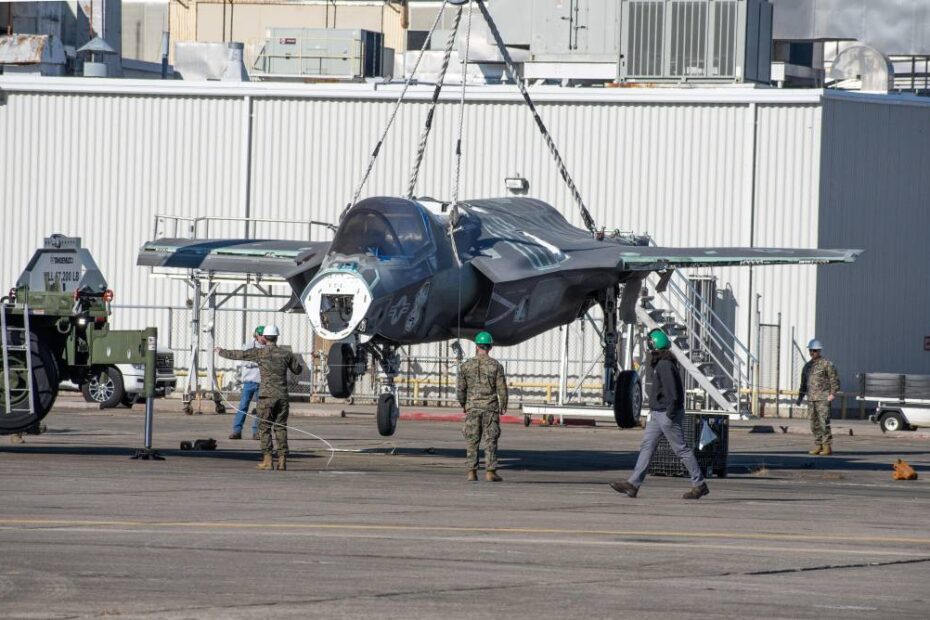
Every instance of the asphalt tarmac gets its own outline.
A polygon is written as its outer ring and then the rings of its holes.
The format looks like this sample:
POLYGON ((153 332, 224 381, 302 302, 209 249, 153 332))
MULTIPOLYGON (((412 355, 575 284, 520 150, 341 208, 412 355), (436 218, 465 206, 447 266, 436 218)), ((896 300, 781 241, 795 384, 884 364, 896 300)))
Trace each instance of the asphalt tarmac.
POLYGON ((642 431, 505 425, 501 441, 502 483, 465 482, 463 439, 457 422, 402 421, 394 438, 379 438, 371 416, 292 417, 291 424, 326 438, 338 451, 331 455, 318 440, 291 432, 292 457, 287 472, 256 471, 259 454, 255 440, 228 441, 231 415, 184 415, 162 406, 155 420, 155 446, 167 458, 160 462, 128 458, 141 444, 142 408, 94 411, 64 397, 47 419, 49 431, 17 446, 0 436, 0 618, 156 617, 161 618, 670 618, 925 618, 930 600, 930 442, 905 433, 882 436, 864 422, 853 435, 837 434, 833 458, 808 457, 809 439, 798 433, 753 434, 746 428, 732 429, 729 477, 709 480, 711 494, 696 503, 681 500, 687 479, 651 477, 634 500, 613 492, 606 482, 629 473, 642 431), (922 474, 918 481, 892 482, 891 463, 902 456, 922 474), (211 437, 219 441, 216 451, 179 451, 180 441, 211 437))

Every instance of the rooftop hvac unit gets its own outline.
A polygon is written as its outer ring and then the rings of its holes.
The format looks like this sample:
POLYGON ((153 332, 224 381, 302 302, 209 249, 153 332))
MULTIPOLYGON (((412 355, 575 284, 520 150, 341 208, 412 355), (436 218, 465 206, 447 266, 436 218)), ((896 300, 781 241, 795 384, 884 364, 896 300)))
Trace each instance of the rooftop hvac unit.
POLYGON ((773 5, 767 0, 621 0, 621 79, 627 81, 697 81, 770 82, 773 5))
POLYGON ((383 33, 354 29, 269 28, 267 33, 263 49, 254 67, 266 75, 279 77, 356 79, 368 77, 381 77, 385 75, 383 33))

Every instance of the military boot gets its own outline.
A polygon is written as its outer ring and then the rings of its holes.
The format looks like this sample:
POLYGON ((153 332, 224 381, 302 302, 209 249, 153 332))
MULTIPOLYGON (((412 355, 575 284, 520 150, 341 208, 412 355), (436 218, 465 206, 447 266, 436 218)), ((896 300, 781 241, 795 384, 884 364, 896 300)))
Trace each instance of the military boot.
POLYGON ((823 449, 824 448, 820 445, 814 445, 816 446, 807 453, 810 455, 818 455, 822 453, 823 449))
POLYGON ((471 482, 476 481, 477 481, 477 473, 475 469, 469 469, 467 475, 467 481, 471 482))
POLYGON ((11 443, 16 444, 21 444, 25 442, 24 437, 23 439, 22 433, 19 433, 11 435, 11 443))
POLYGON ((828 456, 832 455, 832 446, 828 445, 824 445, 821 450, 820 453, 821 456, 828 456))
POLYGON ((278 455, 277 466, 278 471, 286 471, 286 463, 287 457, 286 453, 281 453, 278 455))
POLYGON ((273 469, 272 454, 268 453, 263 454, 263 459, 261 463, 256 466, 260 470, 269 470, 273 469))
POLYGON ((496 472, 496 470, 486 470, 486 481, 493 482, 498 482, 503 480, 496 472))

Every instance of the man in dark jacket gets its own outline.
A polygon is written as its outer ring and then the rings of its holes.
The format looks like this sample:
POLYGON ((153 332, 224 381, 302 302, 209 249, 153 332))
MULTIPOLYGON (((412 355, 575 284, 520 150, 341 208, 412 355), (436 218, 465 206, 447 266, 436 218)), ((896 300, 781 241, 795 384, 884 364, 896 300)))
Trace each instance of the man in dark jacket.
POLYGON ((646 476, 652 458, 661 436, 665 436, 672 449, 690 473, 692 489, 683 495, 684 499, 699 499, 710 492, 692 450, 685 444, 682 427, 684 415, 684 393, 678 364, 670 350, 671 343, 667 335, 660 328, 649 331, 647 343, 651 351, 650 364, 652 375, 649 398, 651 411, 649 421, 646 427, 635 469, 628 480, 611 482, 610 487, 619 492, 635 498, 646 476))

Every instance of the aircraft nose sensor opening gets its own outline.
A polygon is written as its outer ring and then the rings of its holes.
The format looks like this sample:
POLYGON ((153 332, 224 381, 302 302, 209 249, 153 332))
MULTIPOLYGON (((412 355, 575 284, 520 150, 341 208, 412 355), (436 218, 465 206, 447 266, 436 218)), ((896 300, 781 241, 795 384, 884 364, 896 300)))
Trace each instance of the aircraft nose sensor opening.
POLYGON ((372 300, 371 292, 362 278, 354 272, 341 272, 337 271, 324 274, 309 285, 302 296, 302 301, 306 312, 314 329, 319 336, 328 340, 342 340, 351 335, 364 321, 372 300))
POLYGON ((331 332, 339 332, 349 327, 352 318, 354 297, 351 295, 327 295, 321 296, 320 320, 322 325, 331 332))

